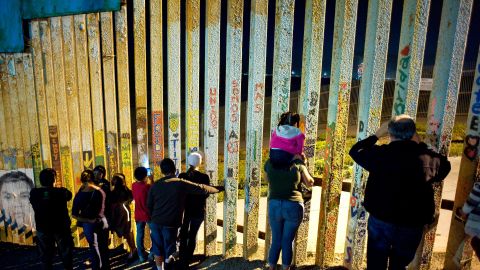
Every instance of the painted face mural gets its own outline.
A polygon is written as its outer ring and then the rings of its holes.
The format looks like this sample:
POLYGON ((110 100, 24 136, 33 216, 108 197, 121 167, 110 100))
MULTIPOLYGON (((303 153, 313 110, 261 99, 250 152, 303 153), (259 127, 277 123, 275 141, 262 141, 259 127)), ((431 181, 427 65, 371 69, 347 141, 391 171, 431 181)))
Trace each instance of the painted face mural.
POLYGON ((32 227, 35 227, 34 220, 34 213, 29 200, 29 195, 33 185, 33 180, 24 173, 20 171, 11 171, 0 176, 0 208, 4 209, 7 219, 11 218, 12 225, 15 221, 19 229, 25 225, 32 227))

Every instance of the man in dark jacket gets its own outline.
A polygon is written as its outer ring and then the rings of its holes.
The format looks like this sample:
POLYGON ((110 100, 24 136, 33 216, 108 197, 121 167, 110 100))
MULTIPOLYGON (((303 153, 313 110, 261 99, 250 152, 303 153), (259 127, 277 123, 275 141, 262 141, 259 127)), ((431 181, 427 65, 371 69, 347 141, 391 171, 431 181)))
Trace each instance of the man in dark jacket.
POLYGON ((40 182, 43 187, 37 188, 33 188, 30 192, 30 202, 35 212, 35 216, 37 235, 37 245, 41 254, 44 269, 52 269, 52 260, 54 256, 55 242, 59 253, 62 258, 64 269, 73 269, 72 260, 73 240, 70 227, 71 223, 67 208, 67 202, 72 199, 72 193, 64 187, 58 188, 53 187, 56 176, 55 170, 48 168, 40 171, 40 182))
POLYGON ((160 162, 160 170, 165 176, 154 183, 150 189, 147 200, 147 204, 151 217, 151 226, 152 250, 155 256, 155 260, 158 270, 163 269, 162 264, 165 259, 165 269, 171 268, 172 264, 170 256, 176 251, 176 243, 178 230, 182 223, 182 219, 185 206, 185 202, 187 194, 206 194, 217 193, 225 189, 220 186, 214 187, 202 184, 198 184, 185 180, 174 177, 176 170, 173 160, 166 158, 160 162))
POLYGON ((450 170, 450 163, 445 157, 428 149, 426 144, 419 142, 415 124, 412 118, 406 115, 400 115, 383 124, 374 135, 358 142, 352 147, 349 153, 355 162, 369 172, 364 199, 364 206, 370 215, 368 223, 367 269, 387 269, 387 263, 390 269, 404 269, 412 261, 423 234, 423 229, 425 225, 433 222, 435 213, 433 183, 442 181, 448 174, 450 170), (387 135, 390 134, 390 143, 385 145, 375 145, 378 139, 387 135))

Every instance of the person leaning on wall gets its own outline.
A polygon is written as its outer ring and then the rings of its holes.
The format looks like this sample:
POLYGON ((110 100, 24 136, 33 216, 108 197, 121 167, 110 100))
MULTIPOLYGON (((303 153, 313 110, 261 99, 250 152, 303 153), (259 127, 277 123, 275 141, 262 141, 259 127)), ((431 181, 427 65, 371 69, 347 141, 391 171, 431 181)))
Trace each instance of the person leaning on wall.
POLYGON ((436 219, 433 188, 434 183, 443 181, 450 171, 450 163, 447 158, 429 149, 425 143, 420 142, 414 121, 409 115, 399 115, 382 124, 375 134, 354 144, 349 153, 355 162, 369 172, 365 191, 364 202, 365 209, 369 212, 367 251, 367 269, 387 269, 387 264, 389 269, 404 269, 414 258, 417 248, 420 243, 426 225, 434 223, 436 219), (390 143, 382 145, 375 145, 378 140, 386 136, 390 136, 390 143))

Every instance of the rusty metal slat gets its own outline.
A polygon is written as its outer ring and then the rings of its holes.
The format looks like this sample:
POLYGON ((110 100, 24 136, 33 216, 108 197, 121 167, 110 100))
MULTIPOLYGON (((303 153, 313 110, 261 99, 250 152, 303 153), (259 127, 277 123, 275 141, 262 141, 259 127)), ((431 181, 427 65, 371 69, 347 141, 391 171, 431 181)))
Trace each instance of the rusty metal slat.
POLYGON ((9 100, 7 100, 10 104, 10 111, 12 123, 13 136, 13 140, 16 157, 16 164, 15 169, 23 168, 25 167, 24 158, 24 151, 22 143, 22 133, 20 125, 14 123, 21 123, 20 112, 19 108, 18 93, 19 84, 17 81, 17 73, 15 65, 15 54, 11 54, 7 56, 7 66, 8 82, 9 86, 7 90, 9 93, 9 100))
POLYGON ((192 0, 186 2, 186 50, 185 54, 186 64, 185 74, 186 94, 186 126, 188 127, 186 130, 186 157, 191 152, 199 150, 200 131, 199 100, 199 86, 200 52, 200 0, 192 0))
POLYGON ((249 57, 248 98, 247 120, 246 161, 246 168, 244 222, 243 251, 244 258, 249 258, 258 250, 258 221, 261 175, 263 170, 262 165, 263 122, 264 118, 265 76, 268 10, 268 0, 260 0, 258 1, 252 1, 251 9, 249 57))
MULTIPOLYGON (((294 8, 294 0, 277 0, 276 3, 274 47, 273 72, 272 83, 271 109, 270 124, 270 133, 271 135, 276 127, 281 114, 289 110, 290 96, 291 69, 293 34, 294 8)), ((271 242, 271 231, 268 216, 268 209, 267 207, 266 230, 266 236, 264 256, 265 260, 267 260, 271 242)), ((295 245, 296 249, 304 247, 301 243, 300 245, 295 245)))
POLYGON ((20 53, 16 53, 14 56, 15 68, 16 72, 17 88, 18 107, 19 113, 19 117, 22 124, 20 125, 21 131, 21 148, 23 149, 24 159, 24 164, 23 168, 33 168, 32 163, 30 147, 30 140, 28 122, 28 114, 26 101, 25 82, 24 80, 25 74, 23 66, 23 55, 20 53))
MULTIPOLYGON (((474 79, 472 85, 472 89, 468 113, 466 129, 466 136, 464 146, 464 150, 461 161, 453 209, 455 210, 464 205, 475 182, 479 177, 478 165, 479 158, 477 149, 480 138, 480 132, 478 123, 480 119, 480 108, 478 105, 478 98, 480 90, 480 49, 478 53, 474 79)), ((453 269, 457 267, 454 263, 453 259, 458 248, 461 242, 465 237, 465 224, 455 218, 454 213, 451 220, 444 265, 445 269, 453 269)), ((468 266, 462 269, 470 268, 472 253, 472 249, 465 249, 461 261, 466 262, 468 266)))
POLYGON ((78 82, 75 49, 75 41, 74 20, 73 16, 62 17, 63 37, 64 64, 65 76, 66 105, 70 135, 71 156, 72 166, 72 187, 76 190, 81 185, 80 180, 80 175, 83 170, 82 157, 82 147, 81 132, 78 89, 78 82))
MULTIPOLYGON (((440 26, 439 38, 433 75, 433 84, 429 102, 427 131, 426 132, 426 139, 428 144, 443 155, 448 155, 454 123, 463 63, 466 43, 473 2, 472 0, 464 0, 460 1, 452 0, 446 0, 443 4, 440 26)), ((435 236, 436 226, 424 234, 424 240, 420 245, 415 259, 410 265, 416 269, 428 269, 433 251, 433 247, 435 236)), ((437 213, 440 205, 442 189, 443 184, 434 185, 436 211, 437 213)))
POLYGON ((86 15, 74 15, 74 21, 75 49, 77 78, 78 78, 77 84, 78 88, 78 100, 80 116, 82 155, 82 165, 84 169, 93 169, 94 165, 94 152, 92 112, 90 94, 90 83, 88 51, 86 15))
POLYGON ((167 64, 168 90, 168 130, 169 156, 175 163, 178 173, 181 167, 181 131, 180 86, 180 46, 177 45, 180 44, 180 0, 171 0, 167 2, 167 51, 168 59, 167 64))
MULTIPOLYGON (((63 187, 65 187, 70 190, 75 190, 74 186, 71 150, 70 147, 70 131, 67 106, 64 61, 63 38, 61 17, 50 18, 50 20, 52 43, 52 53, 57 57, 53 57, 53 64, 55 87, 55 93, 57 105, 58 121, 58 134, 60 149, 60 158, 62 170, 63 187)), ((69 208, 71 207, 71 203, 69 203, 69 208)))
POLYGON ((118 141, 117 126, 116 86, 115 83, 115 57, 113 27, 113 16, 112 12, 103 12, 100 14, 101 28, 103 76, 104 96, 106 127, 106 162, 107 172, 110 178, 116 173, 120 172, 119 165, 118 141))
MULTIPOLYGON (((150 0, 150 7, 150 35, 150 59, 151 67, 150 71, 151 77, 151 101, 152 107, 151 111, 152 131, 152 156, 154 179, 159 179, 161 176, 159 165, 160 161, 164 158, 164 121, 163 88, 163 29, 162 0, 150 0)), ((187 4, 192 1, 187 1, 187 4)))
POLYGON ((36 187, 39 183, 39 174, 43 167, 42 162, 42 158, 40 150, 40 135, 38 117, 38 112, 36 99, 35 92, 34 77, 34 73, 32 63, 32 55, 26 52, 23 56, 23 64, 25 84, 26 93, 27 110, 28 120, 28 124, 30 139, 30 146, 29 144, 32 159, 33 171, 36 187))
POLYGON ((46 98, 44 72, 44 63, 43 59, 45 55, 42 52, 41 35, 44 32, 40 32, 40 26, 38 21, 32 21, 31 23, 32 57, 34 70, 36 103, 38 107, 38 121, 40 136, 40 147, 42 162, 42 167, 52 167, 49 136, 46 98))
POLYGON ((102 82, 101 57, 99 20, 99 14, 95 13, 87 14, 87 25, 88 47, 89 68, 90 80, 91 103, 93 130, 94 154, 95 155, 94 162, 95 165, 101 165, 105 166, 105 157, 106 155, 104 121, 103 93, 102 82))
POLYGON ((336 2, 335 15, 334 38, 333 45, 330 90, 329 95, 326 137, 325 166, 325 186, 322 190, 321 208, 320 208, 316 255, 316 264, 323 268, 324 267, 331 266, 334 262, 335 240, 336 231, 342 180, 342 172, 344 157, 346 137, 347 133, 349 102, 351 86, 354 46, 358 0, 343 0, 336 2))
POLYGON ((12 113, 10 103, 10 98, 8 90, 10 86, 8 80, 9 75, 7 65, 8 67, 8 59, 7 54, 2 54, 1 62, 0 67, 0 72, 2 88, 2 99, 3 103, 1 104, 3 108, 5 122, 3 123, 5 126, 5 136, 6 140, 5 144, 4 161, 4 166, 6 170, 12 170, 16 168, 16 158, 13 126, 12 113))
POLYGON ((394 103, 392 109, 392 115, 408 114, 415 119, 416 117, 421 77, 425 45, 430 4, 430 0, 407 0, 404 2, 399 49, 394 97, 394 103))
POLYGON ((119 120, 121 159, 121 166, 122 172, 126 177, 127 186, 131 187, 133 179, 132 147, 131 128, 130 103, 129 75, 128 54, 128 40, 127 17, 127 5, 122 5, 120 10, 114 13, 115 17, 116 54, 117 72, 117 84, 118 88, 117 93, 118 94, 119 120))
POLYGON ((136 118, 138 162, 139 166, 150 167, 148 156, 149 150, 147 115, 147 97, 146 64, 146 38, 145 25, 146 21, 145 18, 146 14, 145 0, 135 0, 133 6, 133 12, 134 30, 133 28, 134 40, 135 86, 136 118))
MULTIPOLYGON (((379 126, 381 118, 383 93, 384 89, 386 63, 389 40, 388 40, 392 7, 393 0, 388 0, 384 1, 373 1, 369 2, 367 19, 367 24, 364 57, 364 62, 365 70, 361 81, 358 105, 359 110, 358 121, 357 140, 361 140, 376 132, 379 126)), ((368 173, 355 163, 354 170, 354 179, 351 192, 349 219, 347 226, 347 235, 345 243, 344 266, 350 269, 362 269, 362 265, 364 257, 365 238, 367 229, 367 214, 362 204, 365 185, 368 173)))
MULTIPOLYGON (((220 54, 220 28, 221 0, 206 0, 205 54, 206 59, 205 64, 205 91, 204 100, 205 108, 204 133, 205 169, 210 178, 210 183, 217 186, 218 178, 218 161, 219 117, 219 93, 220 95, 219 82, 220 54)), ((216 254, 216 239, 217 235, 216 212, 217 194, 208 196, 206 208, 205 231, 205 254, 208 256, 216 254)))
POLYGON ((223 250, 223 254, 226 258, 235 256, 237 239, 236 234, 237 210, 239 170, 240 127, 241 109, 241 90, 242 68, 242 48, 243 26, 243 10, 244 8, 242 0, 235 0, 227 2, 227 20, 226 55, 229 55, 226 60, 226 64, 225 105, 226 103, 225 124, 224 153, 224 174, 225 184, 224 203, 223 250))
POLYGON ((6 66, 4 58, 4 54, 0 54, 0 130, 4 130, 6 132, 0 132, 0 155, 1 153, 0 162, 0 170, 8 170, 8 163, 7 159, 8 151, 8 147, 7 132, 6 125, 5 110, 3 99, 3 92, 7 91, 6 76, 6 66))
MULTIPOLYGON (((315 148, 317 137, 321 82, 321 77, 323 50, 323 43, 325 23, 326 1, 320 0, 307 0, 305 8, 305 14, 304 45, 302 60, 302 76, 300 96, 298 103, 300 114, 304 116, 304 122, 305 144, 303 150, 308 161, 309 167, 309 172, 313 173, 315 161, 315 148)), ((306 202, 304 218, 299 228, 296 239, 294 261, 296 265, 304 263, 307 259, 307 253, 310 207, 310 202, 306 202)))

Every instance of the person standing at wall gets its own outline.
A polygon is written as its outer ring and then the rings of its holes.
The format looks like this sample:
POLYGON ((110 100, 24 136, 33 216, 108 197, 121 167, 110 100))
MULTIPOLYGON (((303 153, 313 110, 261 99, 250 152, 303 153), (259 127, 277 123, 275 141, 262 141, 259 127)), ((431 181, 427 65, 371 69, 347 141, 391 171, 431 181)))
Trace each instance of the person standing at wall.
POLYGON ((144 246, 145 227, 147 223, 151 230, 150 221, 150 215, 147 206, 147 199, 148 195, 151 185, 147 183, 148 175, 148 170, 144 167, 137 167, 134 172, 134 176, 136 180, 136 182, 132 184, 132 188, 133 198, 135 202, 135 218, 137 234, 136 237, 136 242, 137 250, 140 262, 146 261, 147 255, 144 246))
POLYGON ((105 208, 104 213, 107 220, 109 220, 111 216, 111 204, 110 200, 111 190, 111 185, 109 181, 105 178, 106 176, 106 171, 105 167, 101 165, 97 165, 94 169, 93 171, 94 177, 94 181, 93 183, 99 187, 104 191, 106 197, 105 200, 105 208))
POLYGON ((64 187, 58 188, 53 186, 57 175, 54 169, 48 168, 41 171, 39 175, 41 188, 33 188, 30 192, 30 201, 35 213, 37 244, 40 252, 44 269, 52 269, 52 262, 54 255, 56 243, 58 253, 62 259, 64 269, 73 269, 72 255, 73 247, 73 240, 70 227, 71 221, 68 213, 67 204, 72 198, 72 193, 64 187))
POLYGON ((129 247, 129 254, 128 259, 132 259, 137 252, 134 239, 133 232, 131 226, 131 220, 130 205, 133 199, 132 191, 126 186, 125 175, 121 173, 116 173, 112 178, 111 182, 113 186, 113 189, 111 193, 111 209, 112 213, 111 218, 109 222, 109 226, 112 232, 114 232, 120 237, 125 238, 129 247))
POLYGON ((436 219, 434 202, 433 183, 443 181, 450 171, 450 163, 447 158, 427 148, 426 144, 420 142, 416 130, 415 122, 409 115, 398 115, 388 122, 382 124, 375 134, 354 144, 349 153, 355 162, 369 172, 364 199, 365 210, 369 211, 367 253, 367 269, 387 269, 387 264, 389 269, 405 269, 414 257, 418 246, 421 241, 425 225, 433 223, 436 219), (390 135, 390 143, 383 145, 375 145, 379 138, 390 135))
POLYGON ((90 259, 93 269, 110 269, 108 249, 108 223, 104 214, 105 206, 105 193, 101 188, 94 184, 94 173, 90 170, 86 170, 82 172, 80 179, 82 183, 82 185, 74 198, 72 210, 72 217, 77 220, 77 226, 81 226, 83 228, 83 232, 89 244, 90 250, 90 259))
POLYGON ((266 173, 265 177, 269 184, 268 201, 268 217, 272 233, 272 241, 268 256, 268 270, 274 270, 279 259, 280 251, 282 252, 282 269, 291 269, 293 254, 293 242, 298 229, 303 219, 304 211, 303 199, 301 189, 302 181, 306 186, 311 187, 314 181, 302 160, 295 160, 279 168, 273 165, 269 158, 265 164, 264 169, 266 173))
MULTIPOLYGON (((200 227, 204 219, 206 211, 206 199, 209 195, 196 195, 192 194, 187 196, 185 204, 185 210, 182 225, 180 231, 180 243, 179 250, 180 260, 184 268, 187 267, 192 258, 196 246, 197 234, 200 227)), ((178 178, 185 179, 198 184, 210 185, 210 179, 208 175, 198 171, 199 167, 202 162, 202 155, 197 152, 193 152, 187 158, 189 169, 184 173, 179 174, 178 178)))
POLYGON ((152 186, 149 192, 147 202, 148 209, 151 214, 151 235, 156 265, 159 270, 163 269, 163 263, 165 260, 165 269, 172 269, 173 265, 171 256, 176 250, 176 244, 178 229, 182 223, 182 218, 185 206, 185 199, 188 194, 193 194, 204 195, 213 193, 217 193, 225 189, 221 186, 213 187, 201 184, 197 184, 186 180, 180 179, 175 177, 176 168, 173 160, 166 158, 161 161, 160 166, 161 171, 164 177, 156 181, 152 186))

